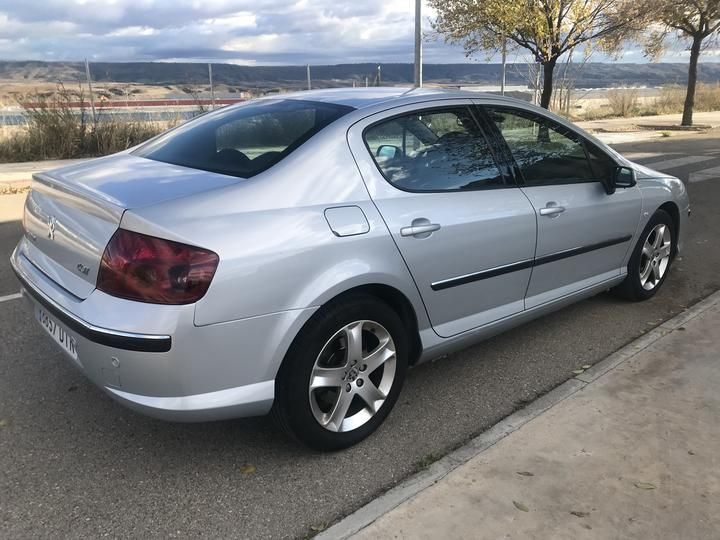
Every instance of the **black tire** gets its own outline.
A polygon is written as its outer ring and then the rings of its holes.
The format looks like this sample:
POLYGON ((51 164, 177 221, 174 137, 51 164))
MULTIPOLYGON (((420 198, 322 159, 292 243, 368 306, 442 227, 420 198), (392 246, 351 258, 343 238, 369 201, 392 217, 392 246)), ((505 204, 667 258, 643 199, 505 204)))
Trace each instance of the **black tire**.
POLYGON ((628 264, 628 273, 624 281, 612 291, 619 296, 632 301, 644 301, 654 296, 661 287, 668 275, 676 252, 677 242, 677 233, 674 222, 669 214, 662 209, 658 209, 650 219, 639 238, 628 264), (641 265, 643 261, 642 252, 644 243, 655 227, 660 224, 666 225, 670 231, 671 241, 670 257, 667 268, 661 278, 650 290, 643 287, 640 277, 641 265))
POLYGON ((323 306, 302 329, 291 346, 276 377, 275 399, 271 414, 278 425, 286 434, 313 449, 324 451, 340 450, 358 443, 375 431, 386 418, 397 400, 404 381, 408 363, 408 342, 406 330, 400 317, 389 305, 373 296, 365 294, 352 294, 323 306), (357 428, 345 432, 332 431, 323 427, 313 414, 309 394, 310 379, 317 359, 326 344, 339 330, 352 323, 363 320, 376 322, 387 330, 395 344, 395 376, 383 403, 371 418, 357 428))

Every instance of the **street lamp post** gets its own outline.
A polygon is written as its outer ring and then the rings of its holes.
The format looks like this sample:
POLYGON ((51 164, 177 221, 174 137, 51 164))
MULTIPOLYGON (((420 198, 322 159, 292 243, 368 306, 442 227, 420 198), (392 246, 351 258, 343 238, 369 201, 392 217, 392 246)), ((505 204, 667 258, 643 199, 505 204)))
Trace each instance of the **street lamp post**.
POLYGON ((418 88, 422 86, 422 42, 421 27, 422 23, 421 14, 421 4, 422 0, 415 0, 415 45, 414 68, 414 86, 418 88))

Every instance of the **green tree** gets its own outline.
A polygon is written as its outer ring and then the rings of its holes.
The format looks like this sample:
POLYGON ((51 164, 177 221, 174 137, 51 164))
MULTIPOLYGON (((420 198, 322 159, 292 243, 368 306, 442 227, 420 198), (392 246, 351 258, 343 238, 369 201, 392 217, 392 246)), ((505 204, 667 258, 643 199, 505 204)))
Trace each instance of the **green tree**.
POLYGON ((600 48, 609 53, 618 52, 625 38, 641 28, 639 3, 631 0, 429 0, 429 4, 437 11, 437 17, 433 22, 433 28, 449 42, 463 45, 467 56, 481 51, 498 50, 504 39, 517 48, 526 49, 543 68, 543 85, 540 103, 542 107, 549 108, 552 95, 554 70, 561 56, 579 46, 600 48))
POLYGON ((667 37, 674 37, 682 41, 690 41, 690 56, 688 72, 688 81, 682 119, 682 126, 691 126, 693 122, 693 112, 697 79, 698 63, 703 47, 717 37, 720 32, 720 0, 648 0, 647 9, 654 20, 661 26, 658 30, 650 32, 645 51, 652 57, 658 57, 662 54, 667 37))

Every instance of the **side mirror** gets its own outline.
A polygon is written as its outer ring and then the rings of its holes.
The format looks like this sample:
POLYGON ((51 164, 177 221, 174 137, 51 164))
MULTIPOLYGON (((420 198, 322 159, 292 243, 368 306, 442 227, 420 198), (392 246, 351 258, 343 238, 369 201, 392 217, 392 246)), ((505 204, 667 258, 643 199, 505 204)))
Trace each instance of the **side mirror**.
POLYGON ((628 188, 632 187, 636 185, 636 175, 635 170, 629 167, 625 166, 619 166, 614 169, 613 174, 613 184, 615 188, 628 188))
POLYGON ((384 158, 391 159, 402 156, 402 149, 396 146, 392 145, 382 145, 377 148, 376 152, 376 156, 384 158))

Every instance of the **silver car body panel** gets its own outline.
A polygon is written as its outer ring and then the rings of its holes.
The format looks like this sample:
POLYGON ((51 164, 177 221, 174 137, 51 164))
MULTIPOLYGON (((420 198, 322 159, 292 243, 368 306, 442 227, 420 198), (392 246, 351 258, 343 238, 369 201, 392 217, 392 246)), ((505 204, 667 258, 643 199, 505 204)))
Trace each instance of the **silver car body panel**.
POLYGON ((35 182, 25 213, 27 231, 12 256, 13 267, 24 276, 33 309, 41 309, 43 299, 94 328, 142 336, 170 336, 173 347, 165 352, 149 352, 110 347, 77 334, 79 369, 115 399, 145 413, 174 420, 201 420, 267 413, 274 398, 274 378, 294 338, 321 305, 356 287, 382 286, 404 297, 415 313, 420 346, 417 362, 443 355, 621 282, 631 249, 654 210, 670 202, 680 209, 680 244, 684 235, 689 206, 684 186, 677 180, 633 164, 574 126, 551 115, 637 171, 637 186, 607 196, 591 183, 581 189, 556 185, 546 190, 509 188, 475 192, 418 194, 397 190, 383 179, 362 141, 362 128, 382 117, 420 108, 454 104, 489 103, 536 109, 511 99, 456 92, 381 89, 306 91, 282 97, 330 102, 358 107, 324 129, 272 168, 247 180, 184 168, 122 154, 49 173, 35 182), (211 249, 219 255, 220 263, 207 294, 195 305, 161 306, 114 298, 94 288, 98 262, 107 241, 117 227, 211 249), (630 235, 628 241, 533 268, 535 258, 630 235), (419 217, 439 222, 441 229, 424 238, 400 236, 399 230, 419 217), (67 251, 39 239, 52 213, 68 230, 54 235, 68 246, 67 251), (536 215, 537 206, 550 200, 563 201, 571 210, 554 220, 536 215), (449 280, 472 277, 472 281, 446 288, 449 280), (73 270, 73 263, 91 267, 87 274, 73 270), (509 265, 518 270, 493 275, 509 265))
MULTIPOLYGON (((477 273, 532 260, 535 251, 536 223, 535 213, 527 198, 515 186, 502 189, 437 193, 412 193, 395 188, 385 179, 369 155, 363 139, 363 131, 369 126, 386 117, 387 112, 368 116, 352 126, 348 132, 348 142, 373 201, 379 210, 421 293, 435 329, 440 336, 448 337, 517 313, 524 309, 524 298, 531 272, 530 267, 465 284, 464 286, 438 289, 444 282, 477 273), (417 219, 440 225, 440 229, 426 237, 402 236, 400 229, 411 226, 417 219)), ((392 115, 438 107, 437 101, 423 106, 413 105, 393 108, 392 115)), ((473 105, 470 100, 446 100, 441 105, 451 107, 473 105)))

